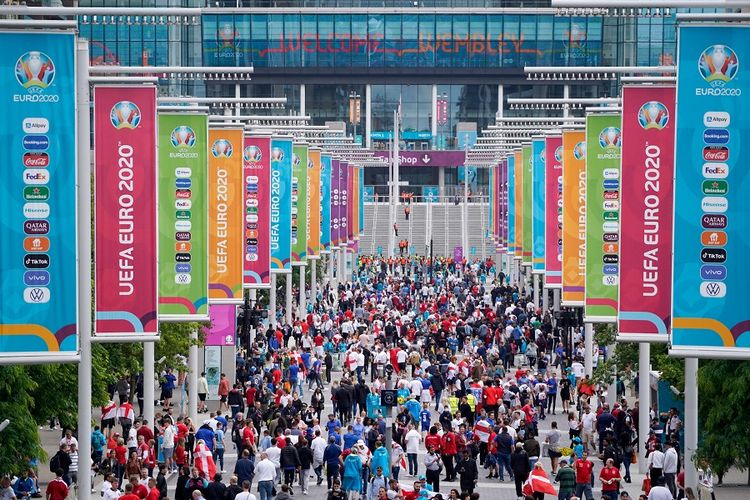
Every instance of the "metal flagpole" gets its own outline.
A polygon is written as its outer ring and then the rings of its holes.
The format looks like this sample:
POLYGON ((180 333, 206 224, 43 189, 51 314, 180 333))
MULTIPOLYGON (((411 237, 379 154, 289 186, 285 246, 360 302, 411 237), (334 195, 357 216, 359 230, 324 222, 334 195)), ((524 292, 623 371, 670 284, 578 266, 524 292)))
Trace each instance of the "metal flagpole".
POLYGON ((642 445, 646 440, 650 423, 651 392, 650 387, 650 344, 642 341, 639 345, 639 362, 638 375, 639 379, 638 392, 639 409, 638 414, 638 450, 639 454, 638 461, 638 467, 639 473, 644 474, 648 471, 648 465, 642 445))
POLYGON ((291 326, 292 322, 292 306, 293 308, 292 299, 293 294, 292 291, 293 275, 293 271, 285 275, 286 283, 286 324, 291 326))
POLYGON ((78 149, 77 153, 78 167, 77 177, 78 193, 78 307, 80 362, 78 368, 78 411, 79 461, 78 495, 81 500, 90 500, 91 470, 92 371, 92 352, 91 337, 92 333, 91 238, 92 219, 91 214, 90 106, 88 77, 89 57, 88 40, 80 39, 76 43, 77 73, 76 83, 77 89, 77 131, 78 149))
POLYGON ((277 278, 276 273, 271 272, 270 277, 269 304, 269 322, 272 328, 275 328, 277 324, 276 319, 276 312, 277 306, 276 302, 277 288, 277 278))
MULTIPOLYGON (((306 266, 299 266, 299 303, 298 316, 300 319, 305 316, 306 307, 306 303, 305 290, 306 286, 305 281, 305 272, 306 266)), ((314 261, 309 261, 312 262, 314 265, 314 261)))

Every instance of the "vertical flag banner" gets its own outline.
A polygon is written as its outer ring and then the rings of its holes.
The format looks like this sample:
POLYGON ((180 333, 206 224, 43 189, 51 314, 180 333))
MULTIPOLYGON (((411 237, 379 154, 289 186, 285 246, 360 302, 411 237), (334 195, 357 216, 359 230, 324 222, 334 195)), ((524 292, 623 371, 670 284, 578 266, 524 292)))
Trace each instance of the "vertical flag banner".
POLYGON ((562 137, 558 136, 546 137, 545 152, 546 159, 545 166, 545 249, 545 288, 562 288, 562 235, 563 225, 562 202, 562 137))
POLYGON ((350 195, 350 225, 351 241, 359 241, 359 184, 359 167, 355 165, 350 167, 350 184, 351 188, 350 195))
POLYGON ((308 159, 308 144, 295 143, 293 146, 292 165, 292 225, 291 229, 292 247, 292 265, 305 265, 305 261, 307 253, 307 209, 308 205, 307 194, 308 190, 307 181, 308 159))
POLYGON ((622 101, 622 127, 623 133, 621 171, 620 241, 618 339, 625 341, 648 341, 667 342, 671 313, 671 252, 675 119, 675 102, 676 92, 674 87, 636 86, 623 86, 622 101))
POLYGON ((208 145, 207 114, 186 113, 160 113, 158 123, 159 256, 159 317, 166 320, 201 321, 208 319, 208 185, 207 166, 208 145))
POLYGON ((270 233, 271 215, 271 137, 249 135, 244 137, 242 156, 244 183, 244 253, 243 278, 244 288, 270 288, 271 252, 271 237, 270 233))
POLYGON ((532 179, 533 161, 531 153, 531 146, 524 146, 522 149, 522 182, 523 222, 522 232, 523 244, 523 266, 532 267, 533 244, 532 229, 532 209, 533 200, 532 179))
MULTIPOLYGON (((242 230, 244 210, 243 195, 245 191, 242 152, 244 129, 227 129, 209 129, 209 142, 210 148, 208 172, 209 178, 209 303, 242 303, 244 297, 243 290, 244 246, 242 230)), ((258 207, 246 207, 257 211, 258 207)))
POLYGON ((621 127, 621 114, 589 114, 586 119, 586 141, 587 145, 586 164, 586 273, 584 319, 591 322, 614 323, 617 317, 619 266, 620 163, 622 138, 621 127))
POLYGON ((76 144, 75 36, 71 33, 35 33, 6 32, 0 33, 4 49, 0 55, 0 64, 3 69, 0 88, 4 113, 0 127, 3 139, 0 202, 3 215, 0 219, 0 354, 6 358, 28 353, 47 360, 62 354, 70 355, 77 353, 77 299, 76 144))
POLYGON ((320 198, 321 208, 320 231, 320 244, 323 252, 330 253, 332 228, 331 211, 331 183, 332 159, 330 154, 324 153, 320 155, 320 198))
POLYGON ((508 252, 508 197, 509 193, 508 190, 508 158, 501 160, 499 168, 499 173, 500 177, 499 184, 500 197, 499 218, 500 248, 503 253, 508 252))
POLYGON ((490 166, 488 170, 489 177, 488 198, 489 202, 488 219, 487 219, 489 231, 490 238, 494 241, 494 237, 495 233, 494 228, 494 210, 496 205, 494 200, 495 194, 495 170, 494 166, 490 166))
POLYGON ((291 137, 274 136, 271 141, 271 194, 270 227, 271 261, 271 272, 281 274, 291 272, 292 198, 292 149, 293 145, 291 137))
POLYGON ((339 173, 340 175, 338 185, 339 185, 340 203, 340 223, 339 227, 340 241, 340 245, 344 248, 346 248, 349 242, 349 227, 350 223, 349 218, 349 213, 350 195, 349 186, 350 166, 348 162, 340 161, 339 173))
POLYGON ((533 273, 543 274, 545 270, 545 169, 546 160, 545 139, 534 139, 532 142, 531 154, 532 152, 532 188, 533 194, 532 217, 532 239, 533 243, 532 248, 532 265, 533 273))
POLYGON ((341 161, 334 158, 331 162, 332 167, 331 172, 331 185, 330 189, 331 209, 331 244, 333 249, 338 249, 340 242, 341 208, 341 196, 339 179, 341 178, 341 161))
POLYGON ((309 259, 315 258, 319 258, 321 251, 320 237, 321 217, 321 151, 317 148, 310 148, 308 152, 308 158, 309 166, 307 174, 308 186, 308 206, 307 255, 309 259))
POLYGON ((515 259, 522 260, 524 253, 523 229, 524 215, 523 178, 523 164, 522 151, 515 152, 515 159, 514 163, 515 171, 514 179, 515 201, 516 206, 515 211, 515 240, 516 246, 515 259))
POLYGON ((678 34, 678 65, 677 84, 674 233, 673 294, 671 353, 681 355, 706 355, 747 359, 750 355, 750 312, 747 301, 750 296, 750 270, 747 255, 750 244, 750 221, 747 196, 750 191, 750 154, 743 139, 750 128, 750 86, 747 70, 750 59, 750 48, 747 42, 750 31, 747 26, 713 24, 709 26, 680 26, 678 34))
POLYGON ((157 244, 156 149, 156 86, 96 86, 94 90, 95 210, 95 249, 96 335, 115 334, 158 335, 157 310, 157 244))
POLYGON ((209 307, 210 327, 203 327, 203 331, 205 335, 205 346, 228 346, 235 347, 236 324, 237 320, 236 305, 230 304, 212 304, 209 307))
POLYGON ((507 207, 506 230, 508 254, 515 256, 516 250, 516 241, 515 239, 516 231, 515 227, 516 223, 516 218, 515 214, 517 205, 516 203, 515 178, 515 155, 511 155, 506 159, 507 165, 507 181, 505 189, 507 194, 507 207))
POLYGON ((563 191, 562 195, 563 223, 563 241, 562 290, 561 305, 566 306, 584 306, 586 243, 586 152, 585 131, 565 131, 562 136, 563 156, 563 191))
POLYGON ((359 167, 358 172, 358 185, 357 189, 358 197, 358 231, 361 236, 364 232, 364 167, 359 167))

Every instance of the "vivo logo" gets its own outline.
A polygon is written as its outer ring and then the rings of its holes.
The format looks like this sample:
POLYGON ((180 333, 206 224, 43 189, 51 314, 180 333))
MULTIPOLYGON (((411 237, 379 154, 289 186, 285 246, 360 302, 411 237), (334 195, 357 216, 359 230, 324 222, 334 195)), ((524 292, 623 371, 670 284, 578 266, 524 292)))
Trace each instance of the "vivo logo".
POLYGON ((728 202, 727 198, 723 197, 704 197, 701 203, 701 207, 704 212, 711 213, 722 213, 727 211, 728 207, 728 202))
POLYGON ((728 177, 728 165, 724 163, 707 163, 703 165, 703 175, 705 178, 722 179, 728 177))
POLYGON ((23 132, 27 134, 45 134, 49 132, 49 121, 45 118, 30 118, 32 117, 23 119, 22 126, 23 132))
POLYGON ((50 275, 48 271, 26 271, 24 274, 24 284, 27 286, 47 286, 50 281, 50 275))
POLYGON ((702 280, 709 280, 722 281, 726 278, 727 274, 727 270, 725 266, 721 265, 703 265, 700 270, 700 275, 702 280))
POLYGON ((705 143, 710 144, 725 144, 729 142, 730 136, 728 129, 716 129, 708 129, 704 131, 703 135, 703 139, 705 143))
POLYGON ((189 264, 176 264, 175 267, 175 272, 178 273, 187 273, 191 272, 192 268, 193 267, 189 264))
POLYGON ((700 292, 701 296, 708 298, 723 298, 726 294, 726 284, 722 282, 717 282, 707 281, 700 284, 700 292))
POLYGON ((617 265, 612 264, 608 264, 603 266, 602 270, 603 274, 608 275, 614 275, 618 274, 619 269, 617 265))
POLYGON ((714 128, 727 128, 730 124, 730 117, 729 113, 721 111, 711 111, 704 113, 703 122, 705 127, 714 128))

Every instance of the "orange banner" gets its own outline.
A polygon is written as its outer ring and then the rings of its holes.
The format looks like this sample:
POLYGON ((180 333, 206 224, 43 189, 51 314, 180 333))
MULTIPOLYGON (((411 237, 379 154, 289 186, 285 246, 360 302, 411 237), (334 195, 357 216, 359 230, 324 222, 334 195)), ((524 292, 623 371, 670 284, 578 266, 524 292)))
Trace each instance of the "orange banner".
POLYGON ((523 244, 523 223, 524 217, 523 188, 523 172, 522 151, 517 151, 514 155, 515 159, 514 164, 515 173, 514 178, 515 204, 515 258, 521 260, 524 251, 523 244))
POLYGON ((243 264, 244 252, 243 239, 243 165, 242 161, 243 141, 243 129, 209 129, 210 150, 208 167, 209 189, 209 264, 208 268, 209 280, 209 303, 243 303, 243 264))
POLYGON ((318 258, 321 254, 320 236, 321 212, 320 190, 321 174, 321 149, 310 148, 308 152, 308 168, 307 172, 308 192, 308 201, 309 205, 307 210, 309 226, 307 232, 307 254, 308 258, 318 258))
POLYGON ((562 138, 563 156, 562 206, 563 224, 562 249, 562 306, 584 306, 585 279, 586 199, 586 144, 584 131, 565 131, 562 138))

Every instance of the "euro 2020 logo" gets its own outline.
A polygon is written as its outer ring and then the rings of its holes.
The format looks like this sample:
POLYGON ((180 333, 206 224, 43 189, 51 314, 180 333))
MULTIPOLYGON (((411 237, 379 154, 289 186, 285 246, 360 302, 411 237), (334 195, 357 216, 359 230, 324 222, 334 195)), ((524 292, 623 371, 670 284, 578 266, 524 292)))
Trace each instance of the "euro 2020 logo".
POLYGON ((308 156, 307 164, 307 168, 310 169, 314 168, 314 164, 313 160, 309 157, 308 156))
POLYGON ((195 134, 191 127, 185 126, 178 126, 172 131, 171 136, 171 142, 174 148, 191 148, 195 145, 196 139, 195 134))
POLYGON ((217 139, 213 144, 211 149, 212 155, 216 158, 230 158, 233 153, 233 147, 230 141, 223 139, 217 139))
POLYGON ((262 158, 262 153, 259 147, 254 145, 250 145, 245 148, 243 152, 243 157, 244 161, 254 163, 260 162, 262 158))
POLYGON ((546 164, 546 149, 544 148, 540 151, 539 156, 539 158, 542 164, 546 164))
POLYGON ((723 87, 737 75, 739 64, 738 58, 735 52, 729 46, 716 44, 708 47, 700 55, 698 63, 698 69, 703 79, 713 87, 723 87))
POLYGON ((301 160, 300 156, 295 153, 293 153, 292 157, 292 161, 293 167, 297 168, 301 164, 301 160))
POLYGON ((615 127, 606 127, 600 132, 599 139, 599 145, 604 149, 608 150, 615 149, 619 149, 621 145, 621 132, 619 128, 615 127))
POLYGON ((273 147, 271 151, 271 160, 274 162, 279 162, 283 160, 284 158, 284 153, 282 149, 277 147, 273 147))
POLYGON ((577 160, 581 160, 585 159, 586 155, 586 141, 582 141, 578 143, 574 147, 573 151, 574 157, 577 160))
POLYGON ((558 146, 555 150, 554 157, 555 157, 555 161, 559 163, 562 162, 562 154, 563 150, 562 146, 558 146))
POLYGON ((133 129, 137 128, 141 120, 141 112, 137 105, 129 101, 120 101, 113 106, 110 113, 110 117, 111 123, 115 129, 119 130, 124 129, 133 129))
POLYGON ((669 113, 666 107, 663 103, 656 101, 648 101, 641 106, 638 113, 638 120, 641 127, 646 130, 651 129, 661 130, 665 128, 669 120, 669 113))
POLYGON ((55 67, 53 61, 47 54, 37 51, 29 51, 22 55, 17 61, 15 71, 15 75, 17 80, 20 85, 31 92, 40 92, 50 86, 54 79, 55 75, 55 67))

